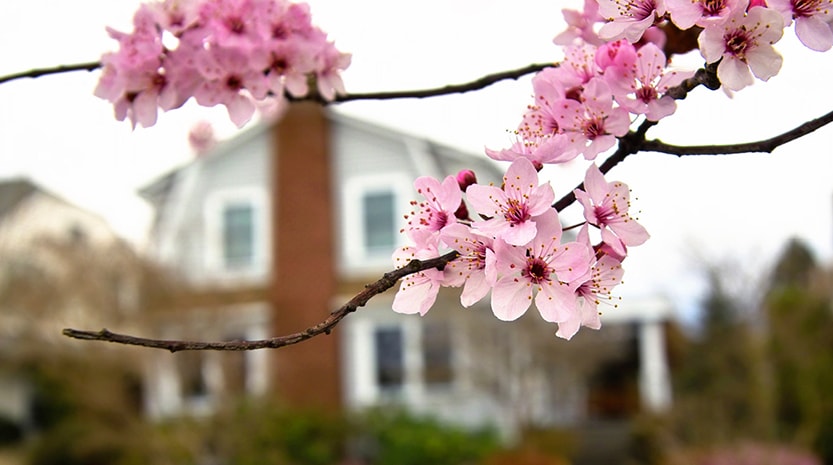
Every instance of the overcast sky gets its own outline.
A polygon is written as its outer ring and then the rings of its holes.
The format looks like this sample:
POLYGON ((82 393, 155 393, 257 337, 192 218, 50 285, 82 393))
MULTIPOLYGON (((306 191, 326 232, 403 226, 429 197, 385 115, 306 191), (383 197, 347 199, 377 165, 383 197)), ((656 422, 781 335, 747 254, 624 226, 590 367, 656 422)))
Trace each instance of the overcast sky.
MULTIPOLYGON (((701 289, 700 262, 733 262, 751 276, 761 272, 791 235, 805 239, 825 262, 833 256, 833 128, 826 128, 769 154, 682 158, 655 154, 637 154, 613 170, 608 177, 629 183, 637 200, 634 204, 653 239, 633 251, 626 263, 624 295, 666 294, 682 308, 691 307, 701 289)), ((162 115, 154 128, 131 131, 129 123, 115 122, 110 104, 91 95, 99 73, 80 72, 0 84, 0 178, 27 176, 65 199, 105 216, 122 235, 141 243, 151 215, 146 204, 135 195, 136 189, 192 157, 186 138, 188 129, 201 118, 211 121, 220 135, 230 137, 235 131, 222 108, 207 109, 193 105, 162 115)), ((310 0, 314 19, 342 49, 353 53, 353 64, 344 76, 348 91, 420 88, 471 80, 484 74, 560 58, 551 38, 563 28, 560 7, 580 7, 582 2, 498 1, 427 0, 419 3, 372 0, 310 0)), ((676 144, 730 143, 763 139, 833 110, 833 94, 829 84, 833 70, 833 56, 803 49, 790 28, 777 46, 785 58, 781 73, 766 83, 759 82, 730 99, 723 93, 698 89, 679 105, 678 113, 662 122, 648 134, 676 144)), ((138 2, 104 0, 2 2, 0 13, 0 75, 33 68, 95 60, 116 45, 103 30, 107 24, 126 31, 138 2)), ((337 109, 480 154, 484 146, 499 148, 509 143, 506 131, 515 127, 532 91, 528 79, 505 82, 478 93, 424 100, 347 103, 337 109)), ((575 170, 564 172, 548 171, 558 198, 580 181, 575 170)))

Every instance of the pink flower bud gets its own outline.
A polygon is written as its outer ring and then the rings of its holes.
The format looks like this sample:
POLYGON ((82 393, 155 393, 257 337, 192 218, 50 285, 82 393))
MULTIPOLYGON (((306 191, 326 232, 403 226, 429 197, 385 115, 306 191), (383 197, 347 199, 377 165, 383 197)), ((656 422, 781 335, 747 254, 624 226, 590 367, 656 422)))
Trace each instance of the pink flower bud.
POLYGON ((473 184, 477 183, 476 175, 473 171, 468 169, 463 169, 456 175, 456 179, 461 190, 465 191, 467 187, 473 184))
POLYGON ((469 212, 466 205, 464 201, 461 201, 461 202, 458 208, 455 212, 455 217, 460 220, 469 220, 469 212))

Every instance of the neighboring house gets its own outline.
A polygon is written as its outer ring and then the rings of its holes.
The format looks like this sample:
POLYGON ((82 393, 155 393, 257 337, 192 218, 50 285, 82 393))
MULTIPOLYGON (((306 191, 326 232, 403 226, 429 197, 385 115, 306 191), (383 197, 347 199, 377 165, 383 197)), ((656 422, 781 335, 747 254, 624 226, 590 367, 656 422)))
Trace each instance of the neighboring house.
MULTIPOLYGON (((417 199, 413 179, 426 174, 441 179, 462 169, 474 169, 480 181, 500 183, 502 172, 486 157, 472 155, 411 135, 335 113, 313 104, 293 104, 279 124, 259 124, 146 186, 141 193, 157 210, 150 251, 160 262, 180 270, 192 285, 210 296, 186 309, 172 309, 171 318, 159 325, 154 336, 170 338, 263 338, 300 331, 323 320, 328 314, 392 267, 391 252, 406 241, 400 230, 411 200, 417 199)), ((554 326, 543 323, 534 311, 515 324, 501 323, 491 315, 488 299, 467 310, 459 305, 459 290, 444 290, 434 308, 424 317, 397 314, 390 309, 394 290, 378 296, 342 322, 331 334, 278 350, 228 354, 211 353, 157 354, 148 379, 147 411, 154 417, 211 411, 225 395, 244 392, 254 395, 275 393, 291 404, 356 408, 392 403, 466 424, 493 423, 510 432, 523 423, 573 424, 594 416, 632 414, 639 406, 662 409, 670 402, 662 323, 670 318, 670 307, 661 301, 627 303, 605 312, 605 331, 583 331, 572 343, 556 340, 554 326), (598 352, 598 364, 579 373, 568 360, 593 358, 572 351, 598 352), (599 366, 624 366, 614 383, 598 374, 599 366), (614 388, 634 388, 615 395, 614 388)))
POLYGON ((28 428, 30 420, 32 397, 29 380, 21 369, 21 364, 73 348, 84 349, 60 334, 63 327, 102 327, 106 322, 122 321, 126 314, 135 311, 135 296, 129 278, 120 273, 126 269, 117 262, 130 252, 103 219, 52 194, 27 179, 17 178, 0 180, 0 419, 28 428), (100 274, 91 266, 100 254, 106 256, 116 271, 100 274), (93 300, 102 305, 92 305, 93 300))

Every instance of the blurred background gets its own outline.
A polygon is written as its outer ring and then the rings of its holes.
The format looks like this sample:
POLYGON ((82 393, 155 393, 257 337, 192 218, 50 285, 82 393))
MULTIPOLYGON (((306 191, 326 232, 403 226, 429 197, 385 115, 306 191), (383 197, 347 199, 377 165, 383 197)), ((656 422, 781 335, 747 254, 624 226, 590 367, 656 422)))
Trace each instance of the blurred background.
MULTIPOLYGON (((110 105, 91 96, 99 72, 83 72, 10 82, 0 87, 0 464, 202 463, 371 464, 544 464, 833 463, 833 406, 826 396, 833 382, 830 317, 833 184, 828 127, 767 154, 680 158, 639 153, 609 174, 629 184, 652 240, 630 252, 619 307, 604 309, 602 331, 583 331, 570 342, 557 340, 534 312, 511 325, 494 321, 487 301, 471 309, 460 309, 457 292, 444 293, 426 318, 395 316, 386 293, 343 321, 334 333, 285 350, 238 353, 167 352, 69 340, 60 335, 61 328, 100 329, 165 338, 223 339, 262 338, 297 331, 316 323, 391 266, 390 251, 403 243, 400 221, 418 175, 444 176, 468 167, 483 181, 500 179, 501 168, 482 157, 483 147, 504 148, 531 94, 529 78, 505 82, 475 93, 415 101, 356 102, 328 107, 295 104, 280 121, 256 121, 236 131, 223 109, 190 106, 161 116, 155 128, 135 130, 113 119, 110 105), (189 132, 199 123, 202 144, 189 145, 189 132)), ((422 88, 471 80, 485 74, 560 59, 551 40, 564 26, 559 5, 536 2, 423 2, 418 8, 371 0, 349 2, 310 1, 315 20, 354 61, 343 77, 349 92, 422 88)), ((829 55, 804 50, 789 29, 777 47, 786 57, 781 74, 733 96, 698 89, 648 135, 675 144, 733 143, 767 138, 830 111, 833 102, 826 83, 833 64, 829 55)), ((36 68, 94 60, 115 45, 103 32, 106 25, 127 31, 137 2, 37 1, 0 6, 0 75, 36 68)), ((584 166, 544 172, 560 197, 582 179, 584 166)), ((697 55, 680 57, 677 66, 700 66, 697 55)))

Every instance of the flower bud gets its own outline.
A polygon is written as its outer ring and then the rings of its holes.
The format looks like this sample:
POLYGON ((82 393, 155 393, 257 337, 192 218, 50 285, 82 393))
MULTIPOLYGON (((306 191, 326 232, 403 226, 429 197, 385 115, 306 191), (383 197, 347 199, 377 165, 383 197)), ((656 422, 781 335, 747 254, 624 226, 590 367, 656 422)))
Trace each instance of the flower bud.
POLYGON ((461 190, 465 191, 467 187, 473 184, 477 183, 476 175, 473 171, 468 169, 463 169, 456 175, 456 179, 461 190))

